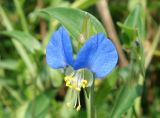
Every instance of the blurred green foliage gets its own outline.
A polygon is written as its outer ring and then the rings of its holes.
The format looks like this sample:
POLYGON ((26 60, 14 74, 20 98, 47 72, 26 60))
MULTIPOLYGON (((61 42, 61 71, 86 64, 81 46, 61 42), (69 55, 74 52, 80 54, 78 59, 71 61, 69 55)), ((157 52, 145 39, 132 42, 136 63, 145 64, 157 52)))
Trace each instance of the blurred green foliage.
MULTIPOLYGON (((48 42, 51 35, 57 28, 60 25, 65 25, 71 36, 74 49, 77 53, 80 35, 83 31, 87 32, 86 38, 98 32, 105 32, 105 29, 100 21, 101 19, 96 9, 97 0, 14 0, 4 0, 0 2, 0 84, 0 118, 86 118, 86 113, 85 100, 83 94, 81 98, 82 106, 81 111, 77 112, 73 109, 67 107, 66 102, 69 98, 70 92, 63 83, 63 70, 53 70, 48 67, 45 61, 45 47, 48 42), (83 29, 83 24, 87 15, 89 18, 89 27, 87 30, 83 29)), ((110 0, 109 5, 110 11, 124 51, 129 63, 126 67, 121 67, 119 66, 110 73, 107 77, 102 80, 96 80, 95 87, 95 95, 96 113, 99 118, 119 118, 123 117, 130 118, 144 117, 147 118, 160 118, 160 107, 159 94, 160 90, 159 86, 160 80, 158 80, 159 76, 160 66, 160 52, 158 43, 160 38, 160 16, 158 12, 160 7, 160 0, 110 0)))

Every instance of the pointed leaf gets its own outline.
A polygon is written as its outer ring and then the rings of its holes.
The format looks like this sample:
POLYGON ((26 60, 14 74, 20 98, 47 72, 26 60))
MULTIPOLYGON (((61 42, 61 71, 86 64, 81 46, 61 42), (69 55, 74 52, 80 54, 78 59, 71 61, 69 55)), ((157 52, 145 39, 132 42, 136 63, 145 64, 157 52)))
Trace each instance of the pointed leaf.
POLYGON ((50 101, 49 97, 48 97, 44 94, 37 96, 34 101, 30 102, 30 104, 29 104, 25 114, 25 118, 32 118, 34 114, 34 118, 45 118, 45 116, 47 113, 49 106, 50 101))
POLYGON ((17 40, 22 44, 26 47, 25 48, 32 52, 33 52, 37 49, 40 49, 40 44, 34 37, 27 33, 20 31, 2 31, 4 32, 0 32, 0 34, 2 34, 8 36, 17 40))
POLYGON ((90 36, 98 32, 104 32, 105 34, 105 31, 102 25, 95 17, 88 13, 77 9, 66 8, 62 8, 58 7, 60 8, 47 8, 40 11, 40 13, 46 13, 55 18, 62 24, 64 25, 64 26, 71 34, 75 39, 79 38, 80 35, 83 22, 86 15, 89 15, 91 24, 92 24, 93 27, 94 25, 93 31, 95 30, 95 32, 93 32, 90 34, 90 36))
POLYGON ((136 98, 141 95, 142 90, 142 86, 138 85, 129 85, 129 83, 126 83, 121 90, 119 96, 117 97, 117 101, 116 101, 112 111, 111 114, 111 118, 117 118, 121 117, 123 113, 124 113, 133 105, 136 98))

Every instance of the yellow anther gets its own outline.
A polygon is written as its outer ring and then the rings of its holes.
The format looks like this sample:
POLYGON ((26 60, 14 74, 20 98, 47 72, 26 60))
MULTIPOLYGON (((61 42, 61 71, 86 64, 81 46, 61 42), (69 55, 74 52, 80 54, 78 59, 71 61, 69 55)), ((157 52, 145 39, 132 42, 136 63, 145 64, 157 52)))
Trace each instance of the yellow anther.
POLYGON ((73 79, 73 77, 71 76, 67 76, 63 79, 66 81, 74 80, 73 79))
POLYGON ((81 86, 84 88, 87 86, 88 82, 87 80, 82 80, 81 82, 81 86))
POLYGON ((79 104, 76 109, 78 111, 80 111, 81 107, 79 104))
POLYGON ((87 80, 82 80, 81 83, 86 85, 88 82, 87 80))
POLYGON ((67 87, 71 86, 71 82, 70 81, 66 81, 66 86, 69 86, 67 87))
POLYGON ((67 76, 63 79, 66 81, 68 81, 68 76, 67 76))

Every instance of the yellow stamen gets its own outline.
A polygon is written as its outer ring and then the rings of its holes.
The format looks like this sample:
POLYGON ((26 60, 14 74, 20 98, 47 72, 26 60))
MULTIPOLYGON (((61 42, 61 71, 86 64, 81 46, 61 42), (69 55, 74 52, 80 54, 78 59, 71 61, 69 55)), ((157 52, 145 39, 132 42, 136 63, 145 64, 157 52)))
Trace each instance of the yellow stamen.
POLYGON ((71 89, 72 89, 71 93, 72 91, 71 98, 71 102, 69 102, 65 105, 71 108, 74 108, 78 111, 80 111, 81 107, 80 98, 80 92, 82 88, 85 88, 89 86, 89 84, 88 80, 85 79, 84 70, 85 69, 81 69, 79 70, 73 71, 71 74, 65 77, 64 78, 64 79, 66 86, 70 88, 71 89))
POLYGON ((74 80, 73 79, 73 77, 71 76, 67 76, 63 79, 66 81, 74 80))
POLYGON ((71 82, 70 81, 66 81, 66 86, 69 86, 67 87, 71 86, 71 82))
POLYGON ((80 111, 81 107, 79 104, 76 109, 78 111, 80 111))
POLYGON ((84 88, 87 87, 88 81, 86 80, 82 80, 81 82, 81 86, 84 88))

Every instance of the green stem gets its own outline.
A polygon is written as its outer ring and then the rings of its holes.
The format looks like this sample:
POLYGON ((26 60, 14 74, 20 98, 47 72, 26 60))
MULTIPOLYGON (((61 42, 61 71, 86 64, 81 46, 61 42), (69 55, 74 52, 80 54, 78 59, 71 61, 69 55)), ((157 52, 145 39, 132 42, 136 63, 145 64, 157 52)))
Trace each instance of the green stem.
POLYGON ((96 118, 95 110, 94 99, 94 80, 92 85, 88 90, 88 95, 86 91, 85 92, 86 103, 87 111, 87 118, 96 118))
POLYGON ((23 30, 28 33, 29 32, 27 22, 24 14, 20 3, 18 0, 14 0, 14 3, 16 7, 17 13, 19 15, 22 26, 23 30))

